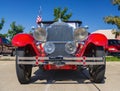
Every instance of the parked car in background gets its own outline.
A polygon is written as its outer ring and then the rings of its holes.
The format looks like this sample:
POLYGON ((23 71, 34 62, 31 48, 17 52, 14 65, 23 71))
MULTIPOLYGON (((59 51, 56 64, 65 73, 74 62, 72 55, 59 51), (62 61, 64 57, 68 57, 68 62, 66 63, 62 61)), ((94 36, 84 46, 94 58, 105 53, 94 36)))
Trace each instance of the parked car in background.
POLYGON ((114 39, 108 39, 108 47, 106 53, 108 55, 116 56, 120 56, 120 40, 114 39))
POLYGON ((0 37, 0 55, 6 55, 10 54, 8 55, 14 56, 15 54, 15 47, 11 46, 13 45, 8 41, 8 39, 0 37))

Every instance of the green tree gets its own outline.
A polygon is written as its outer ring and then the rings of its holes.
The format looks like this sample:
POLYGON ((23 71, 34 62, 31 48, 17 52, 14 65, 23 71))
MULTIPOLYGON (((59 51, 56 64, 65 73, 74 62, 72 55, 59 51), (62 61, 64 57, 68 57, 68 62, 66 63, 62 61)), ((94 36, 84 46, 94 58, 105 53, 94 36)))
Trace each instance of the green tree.
POLYGON ((0 24, 0 29, 1 31, 3 27, 5 22, 4 18, 2 18, 0 24))
POLYGON ((16 25, 16 22, 12 22, 10 25, 10 27, 12 28, 8 29, 7 37, 11 40, 13 37, 15 35, 19 33, 22 33, 25 28, 24 27, 20 25, 16 25))
POLYGON ((6 38, 7 36, 7 34, 1 34, 0 32, 0 37, 6 38))
MULTIPOLYGON (((120 16, 106 16, 105 18, 104 16, 104 21, 109 24, 116 25, 118 29, 119 30, 114 31, 113 34, 115 34, 117 38, 118 35, 120 35, 120 16)), ((115 5, 119 6, 118 7, 118 10, 120 10, 120 0, 112 0, 112 4, 115 5)))
POLYGON ((58 19, 61 19, 63 21, 67 21, 71 18, 72 14, 73 13, 66 13, 68 12, 68 8, 61 9, 60 7, 56 8, 54 10, 54 21, 58 21, 58 19))
POLYGON ((118 10, 120 10, 120 0, 113 0, 112 4, 113 2, 113 5, 117 5, 118 6, 118 10))
MULTIPOLYGON (((0 30, 2 30, 5 22, 4 18, 2 18, 0 24, 0 30)), ((0 36, 6 38, 7 34, 4 34, 0 33, 0 36)))

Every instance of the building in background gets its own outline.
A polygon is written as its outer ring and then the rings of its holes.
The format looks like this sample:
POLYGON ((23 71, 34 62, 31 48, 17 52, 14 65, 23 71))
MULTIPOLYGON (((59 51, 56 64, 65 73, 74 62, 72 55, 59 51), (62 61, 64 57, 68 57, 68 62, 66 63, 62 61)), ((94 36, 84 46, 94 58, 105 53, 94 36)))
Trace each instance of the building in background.
POLYGON ((107 38, 108 39, 116 39, 115 36, 115 34, 113 34, 113 29, 107 29, 105 30, 98 30, 94 32, 93 32, 90 34, 95 33, 99 33, 104 34, 107 38))

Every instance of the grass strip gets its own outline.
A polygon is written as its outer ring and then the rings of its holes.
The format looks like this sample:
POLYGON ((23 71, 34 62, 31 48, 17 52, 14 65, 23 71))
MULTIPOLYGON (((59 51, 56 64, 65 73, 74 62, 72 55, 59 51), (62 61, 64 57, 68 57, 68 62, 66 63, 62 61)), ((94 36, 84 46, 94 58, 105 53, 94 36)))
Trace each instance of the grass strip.
POLYGON ((120 57, 114 56, 107 56, 106 59, 107 62, 114 62, 115 61, 120 62, 120 57))

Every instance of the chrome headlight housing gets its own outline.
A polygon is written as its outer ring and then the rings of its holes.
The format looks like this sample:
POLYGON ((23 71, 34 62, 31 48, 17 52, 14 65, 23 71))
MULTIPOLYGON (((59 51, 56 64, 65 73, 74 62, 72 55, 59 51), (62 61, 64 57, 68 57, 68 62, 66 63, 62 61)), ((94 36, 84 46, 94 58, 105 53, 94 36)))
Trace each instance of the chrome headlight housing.
POLYGON ((34 36, 35 40, 40 41, 46 41, 47 35, 47 33, 45 29, 41 28, 36 28, 38 29, 35 29, 33 33, 33 38, 34 36))
POLYGON ((87 38, 88 34, 87 30, 84 28, 79 28, 75 30, 74 31, 74 40, 77 41, 83 41, 87 38))
POLYGON ((76 47, 75 42, 70 41, 66 43, 65 46, 65 51, 69 54, 74 54, 76 51, 76 47))
POLYGON ((55 47, 54 43, 50 42, 46 42, 44 46, 44 49, 47 54, 50 54, 54 52, 55 51, 55 47))

